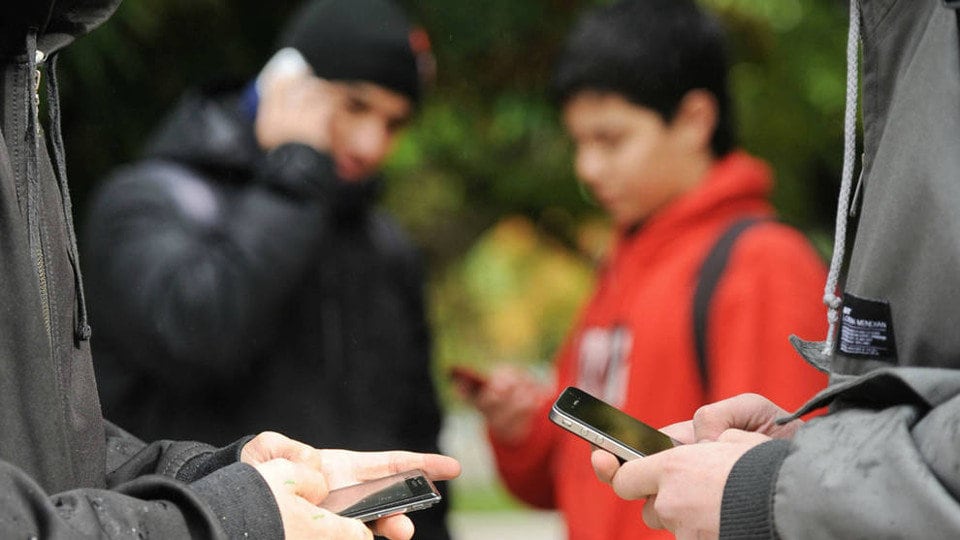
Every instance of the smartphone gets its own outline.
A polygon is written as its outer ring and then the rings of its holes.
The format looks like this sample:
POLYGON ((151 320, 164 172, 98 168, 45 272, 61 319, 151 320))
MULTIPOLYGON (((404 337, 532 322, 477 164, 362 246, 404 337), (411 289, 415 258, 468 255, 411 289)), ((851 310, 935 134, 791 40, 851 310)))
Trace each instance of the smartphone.
POLYGON ((261 92, 264 90, 263 85, 268 81, 277 76, 298 76, 312 74, 312 69, 300 52, 289 46, 278 51, 266 64, 262 69, 256 80, 256 84, 257 90, 261 92))
POLYGON ((553 405, 548 417, 559 426, 626 461, 643 457, 681 444, 664 433, 640 421, 576 387, 568 387, 562 392, 553 405))
POLYGON ((448 374, 451 380, 461 389, 470 396, 474 396, 480 392, 487 383, 486 377, 472 369, 464 366, 455 366, 450 368, 448 374))
POLYGON ((344 517, 359 519, 365 522, 396 514, 425 509, 437 503, 442 497, 432 482, 419 469, 401 473, 333 490, 328 495, 318 506, 344 517))

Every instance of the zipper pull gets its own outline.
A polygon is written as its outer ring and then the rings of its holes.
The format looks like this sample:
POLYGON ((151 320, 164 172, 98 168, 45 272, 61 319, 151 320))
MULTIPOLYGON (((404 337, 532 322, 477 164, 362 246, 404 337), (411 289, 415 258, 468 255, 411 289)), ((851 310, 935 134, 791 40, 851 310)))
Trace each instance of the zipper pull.
MULTIPOLYGON (((39 115, 40 102, 40 98, 39 94, 41 82, 41 71, 39 67, 42 64, 46 57, 42 51, 37 50, 35 56, 35 70, 34 101, 34 105, 38 115, 39 115)), ((38 121, 36 128, 38 135, 41 131, 40 124, 38 121)))

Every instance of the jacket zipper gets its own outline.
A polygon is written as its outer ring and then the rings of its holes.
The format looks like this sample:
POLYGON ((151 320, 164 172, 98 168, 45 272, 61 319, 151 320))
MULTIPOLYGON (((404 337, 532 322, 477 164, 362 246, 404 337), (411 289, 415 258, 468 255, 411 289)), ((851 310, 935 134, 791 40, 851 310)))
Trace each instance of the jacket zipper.
MULTIPOLYGON (((46 264, 43 252, 41 228, 39 221, 35 224, 37 239, 34 245, 34 254, 37 270, 43 320, 48 339, 52 344, 51 318, 49 300, 49 293, 47 285, 46 264)), ((33 100, 34 116, 37 120, 35 125, 37 141, 42 141, 42 130, 39 120, 41 73, 39 67, 35 71, 35 79, 33 100)), ((36 54, 36 62, 38 66, 42 63, 45 57, 43 52, 38 50, 36 54)), ((38 198, 42 198, 42 193, 37 193, 38 198)))

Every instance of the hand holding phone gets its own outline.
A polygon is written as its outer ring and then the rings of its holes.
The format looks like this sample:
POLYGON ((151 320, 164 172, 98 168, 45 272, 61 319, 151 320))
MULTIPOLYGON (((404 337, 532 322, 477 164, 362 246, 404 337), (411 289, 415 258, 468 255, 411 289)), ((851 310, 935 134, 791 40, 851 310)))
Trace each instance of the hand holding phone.
POLYGON ((679 443, 666 434, 630 416, 614 407, 575 387, 569 387, 562 392, 553 405, 549 414, 549 419, 561 427, 577 435, 598 447, 611 453, 623 460, 631 460, 674 447, 679 443))
POLYGON ((328 495, 319 506, 341 516, 358 519, 365 522, 396 514, 425 509, 437 503, 442 497, 432 482, 420 470, 413 470, 329 491, 328 495))
POLYGON ((476 397, 483 389, 486 385, 488 381, 486 377, 473 369, 465 366, 453 366, 448 370, 448 375, 461 393, 466 397, 471 399, 476 397))

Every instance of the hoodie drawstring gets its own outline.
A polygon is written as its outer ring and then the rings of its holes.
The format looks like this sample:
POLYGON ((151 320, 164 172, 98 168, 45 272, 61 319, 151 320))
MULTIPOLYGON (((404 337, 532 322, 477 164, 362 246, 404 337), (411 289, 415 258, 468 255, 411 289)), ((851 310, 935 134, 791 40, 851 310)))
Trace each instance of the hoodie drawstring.
POLYGON ((828 333, 825 341, 823 353, 827 355, 831 354, 835 339, 841 301, 837 295, 840 269, 845 253, 845 243, 856 150, 856 125, 858 101, 859 77, 860 11, 860 0, 850 0, 850 17, 847 48, 847 71, 844 134, 844 155, 841 186, 838 203, 833 254, 827 280, 825 285, 823 301, 826 306, 829 325, 828 333))
POLYGON ((78 319, 75 331, 77 339, 82 341, 89 340, 91 336, 91 328, 88 323, 88 318, 74 225, 72 207, 66 173, 65 154, 62 133, 58 81, 56 73, 57 55, 53 54, 45 65, 45 70, 47 77, 47 92, 53 160, 63 203, 63 211, 69 239, 68 255, 73 271, 75 279, 76 296, 78 305, 78 319))

